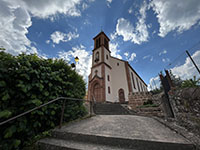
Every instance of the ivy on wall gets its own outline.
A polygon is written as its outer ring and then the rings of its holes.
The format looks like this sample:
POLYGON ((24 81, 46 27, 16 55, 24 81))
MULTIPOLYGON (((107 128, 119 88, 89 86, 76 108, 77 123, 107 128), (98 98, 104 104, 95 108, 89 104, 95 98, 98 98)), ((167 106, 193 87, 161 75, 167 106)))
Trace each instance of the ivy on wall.
MULTIPOLYGON (((18 56, 13 56, 4 52, 0 52, 0 122, 1 122, 11 117, 19 114, 61 96, 64 97, 80 98, 81 100, 85 95, 85 83, 81 76, 76 73, 64 60, 56 59, 44 59, 40 58, 36 55, 28 55, 22 54, 18 56)), ((28 145, 32 138, 40 133, 49 129, 53 128, 59 124, 59 122, 61 111, 62 101, 58 101, 58 102, 51 104, 15 120, 8 123, 0 127, 0 145, 4 150, 9 149, 20 149, 25 146, 28 145)), ((74 101, 68 100, 66 103, 66 107, 64 115, 64 120, 69 121, 73 120, 85 115, 86 112, 81 102, 74 101)))

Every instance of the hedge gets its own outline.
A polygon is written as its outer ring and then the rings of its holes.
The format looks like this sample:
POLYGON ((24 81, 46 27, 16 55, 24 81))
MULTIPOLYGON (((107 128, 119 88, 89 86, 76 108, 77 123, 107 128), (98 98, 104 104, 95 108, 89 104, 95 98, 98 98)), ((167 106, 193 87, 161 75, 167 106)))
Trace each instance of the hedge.
MULTIPOLYGON (((28 55, 22 54, 17 56, 13 56, 4 52, 0 52, 0 122, 47 102, 60 96, 65 97, 79 98, 82 99, 85 95, 85 83, 81 76, 76 73, 64 60, 58 59, 44 59, 40 58, 36 55, 28 55)), ((0 149, 8 150, 11 149, 22 149, 23 147, 28 145, 35 136, 58 125, 59 123, 61 111, 62 101, 58 101, 52 104, 51 104, 15 120, 8 123, 4 125, 0 126, 0 149)), ((84 116, 86 112, 83 106, 82 102, 68 100, 66 103, 64 118, 65 121, 70 121, 78 118, 84 116)))

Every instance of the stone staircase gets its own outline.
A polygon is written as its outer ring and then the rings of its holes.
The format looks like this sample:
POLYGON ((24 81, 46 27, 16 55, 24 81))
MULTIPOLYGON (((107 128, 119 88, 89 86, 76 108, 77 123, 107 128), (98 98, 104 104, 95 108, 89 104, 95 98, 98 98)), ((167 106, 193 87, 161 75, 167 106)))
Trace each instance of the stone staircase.
POLYGON ((129 111, 124 108, 124 107, 119 104, 115 103, 96 103, 94 106, 94 113, 97 115, 129 115, 129 111))
POLYGON ((182 137, 173 132, 166 128, 161 124, 154 120, 150 118, 128 115, 97 115, 97 116, 69 124, 65 126, 60 129, 53 130, 51 137, 43 139, 38 142, 38 149, 41 150, 193 150, 195 149, 193 145, 182 137))

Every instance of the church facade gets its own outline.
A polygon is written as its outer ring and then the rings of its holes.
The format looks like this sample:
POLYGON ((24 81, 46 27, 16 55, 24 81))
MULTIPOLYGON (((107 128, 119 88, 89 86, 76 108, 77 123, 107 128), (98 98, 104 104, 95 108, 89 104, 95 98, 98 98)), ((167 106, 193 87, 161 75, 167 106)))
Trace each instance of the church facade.
POLYGON ((111 52, 109 48, 109 42, 110 40, 104 32, 100 32, 97 36, 93 38, 94 42, 94 47, 92 57, 92 63, 91 72, 88 78, 88 98, 90 99, 95 98, 96 103, 97 102, 105 102, 120 103, 124 103, 129 101, 128 96, 129 94, 133 94, 135 92, 147 92, 147 85, 142 79, 130 65, 127 61, 121 60, 117 58, 111 56, 111 52))

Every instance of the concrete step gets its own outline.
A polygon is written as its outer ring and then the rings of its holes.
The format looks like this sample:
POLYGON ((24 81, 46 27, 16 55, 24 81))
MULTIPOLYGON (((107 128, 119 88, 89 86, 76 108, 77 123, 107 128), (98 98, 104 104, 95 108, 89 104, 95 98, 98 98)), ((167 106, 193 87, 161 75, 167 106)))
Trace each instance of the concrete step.
POLYGON ((128 115, 129 113, 128 111, 119 104, 97 104, 99 103, 95 104, 94 109, 95 114, 100 115, 128 115))
POLYGON ((52 134, 52 138, 49 138, 43 139, 38 142, 39 148, 41 150, 91 150, 119 150, 117 149, 126 150, 177 150, 193 150, 194 146, 190 144, 174 143, 162 142, 147 140, 132 139, 116 137, 103 136, 88 134, 75 133, 69 132, 65 132, 57 130, 55 130, 52 134))
MULTIPOLYGON (((45 138, 47 139, 43 139, 38 142, 39 150, 129 150, 120 147, 105 145, 103 145, 85 142, 81 142, 69 140, 65 140, 52 138, 45 138)), ((135 150, 137 149, 132 149, 135 150)))
POLYGON ((195 150, 195 147, 187 140, 183 137, 175 133, 165 126, 152 118, 138 116, 128 115, 98 115, 93 117, 82 120, 78 122, 74 122, 62 127, 61 129, 57 129, 53 130, 51 138, 43 139, 38 142, 39 148, 41 150, 63 150, 68 149, 83 150, 115 150, 122 149, 126 150, 130 149, 135 150, 195 150))

